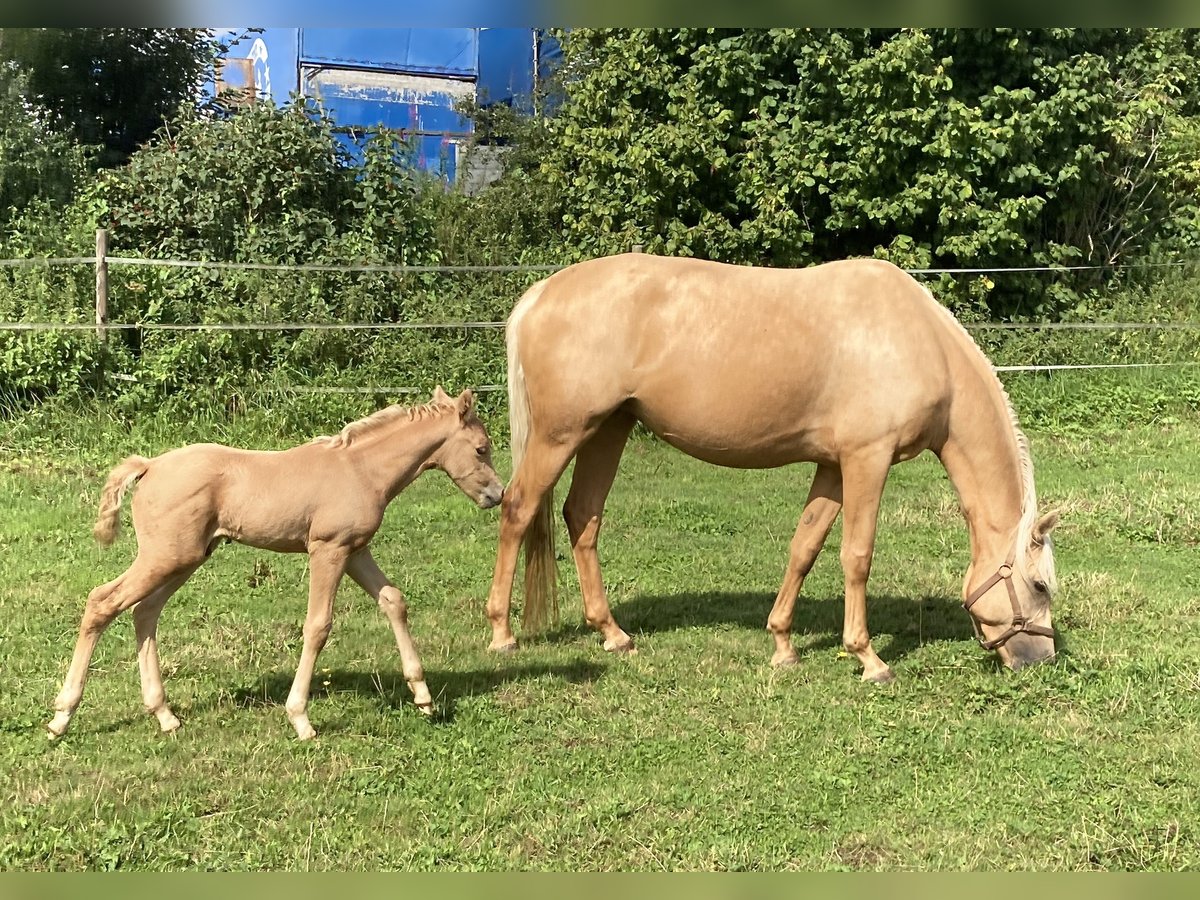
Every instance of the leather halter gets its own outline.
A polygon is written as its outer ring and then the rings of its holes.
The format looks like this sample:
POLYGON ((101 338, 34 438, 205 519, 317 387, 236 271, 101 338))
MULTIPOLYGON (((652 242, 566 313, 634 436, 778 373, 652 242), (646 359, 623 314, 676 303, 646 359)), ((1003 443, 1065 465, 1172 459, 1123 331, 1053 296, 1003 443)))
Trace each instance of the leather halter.
POLYGON ((999 637, 990 641, 984 639, 980 623, 973 614, 971 618, 977 641, 983 649, 990 651, 1001 647, 1017 634, 1023 633, 1054 638, 1055 631, 1051 628, 1033 624, 1026 619, 1019 605, 1012 579, 1015 548, 994 574, 968 596, 963 604, 964 609, 970 614, 971 607, 986 593, 1001 580, 1005 583, 1013 612, 1011 627, 999 637))

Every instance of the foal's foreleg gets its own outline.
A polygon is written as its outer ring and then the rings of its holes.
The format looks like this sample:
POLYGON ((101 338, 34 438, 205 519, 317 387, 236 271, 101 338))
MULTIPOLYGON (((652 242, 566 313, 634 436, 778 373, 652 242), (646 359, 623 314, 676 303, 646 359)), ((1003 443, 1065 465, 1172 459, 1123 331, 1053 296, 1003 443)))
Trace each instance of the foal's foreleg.
POLYGON ((792 665, 800 660, 791 642, 791 630, 795 604, 806 577, 813 565, 841 508, 842 502, 841 471, 835 467, 818 465, 806 503, 790 547, 789 560, 783 581, 768 618, 767 628, 774 638, 775 650, 771 660, 773 666, 792 665))
POLYGON ((364 549, 350 558, 346 571, 367 593, 375 599, 391 624, 401 659, 404 676, 414 697, 414 703, 423 714, 431 714, 433 707, 432 699, 424 678, 423 668, 416 648, 408 628, 406 603, 402 592, 392 584, 380 569, 368 550, 364 549))
POLYGON ((310 546, 310 585, 308 610, 303 630, 303 650, 285 707, 288 717, 301 740, 307 740, 316 736, 307 714, 311 682, 317 658, 328 638, 331 629, 333 602, 342 576, 345 570, 349 554, 343 547, 315 544, 310 546))
POLYGON ((614 480, 623 449, 635 421, 632 417, 619 413, 607 421, 578 451, 570 489, 563 508, 563 515, 567 526, 580 583, 586 622, 602 634, 604 650, 611 651, 634 652, 633 640, 614 620, 605 592, 597 549, 604 505, 614 480))
POLYGON ((863 666, 863 680, 887 683, 894 678, 892 671, 880 658, 872 647, 867 624, 867 607, 866 586, 872 563, 880 501, 891 463, 891 453, 863 455, 842 463, 844 506, 843 533, 841 557, 845 580, 843 643, 846 650, 858 658, 863 666))

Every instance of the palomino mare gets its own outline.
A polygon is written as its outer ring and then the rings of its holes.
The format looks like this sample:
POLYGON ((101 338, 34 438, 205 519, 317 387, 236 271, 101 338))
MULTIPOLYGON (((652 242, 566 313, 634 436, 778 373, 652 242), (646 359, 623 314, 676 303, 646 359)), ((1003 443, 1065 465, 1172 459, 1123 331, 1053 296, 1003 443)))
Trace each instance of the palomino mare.
POLYGON ((131 508, 138 544, 137 558, 121 576, 92 590, 87 601, 73 658, 48 728, 53 738, 64 734, 81 699, 93 650, 101 634, 120 612, 133 606, 144 705, 167 733, 181 724, 165 701, 156 644, 157 621, 165 603, 224 539, 264 549, 308 553, 310 586, 302 654, 286 704, 287 715, 301 740, 315 736, 306 711, 315 662, 331 630, 333 598, 345 572, 376 600, 391 624, 414 702, 425 713, 432 711, 432 701, 408 626, 405 599, 375 563, 368 548, 389 503, 423 471, 441 468, 481 509, 498 505, 505 489, 493 469, 489 436, 474 411, 474 395, 468 390, 452 400, 438 386, 430 403, 415 407, 393 405, 347 425, 339 432, 284 451, 249 451, 213 444, 189 445, 150 459, 132 455, 112 471, 103 490, 94 535, 101 544, 111 544, 117 533, 123 494, 140 480, 131 508))
POLYGON ((862 663, 864 679, 887 682, 893 674, 872 648, 867 626, 865 589, 871 565, 880 498, 891 465, 929 449, 939 457, 958 493, 970 533, 971 563, 964 580, 964 598, 980 642, 1012 668, 1055 655, 1049 603, 1055 584, 1051 534, 1058 515, 1037 516, 1032 461, 1008 399, 985 356, 951 314, 911 277, 888 262, 860 258, 796 270, 743 267, 696 260, 629 254, 577 263, 532 286, 517 304, 507 323, 508 372, 514 472, 504 499, 498 553, 487 608, 495 651, 516 648, 508 617, 518 547, 526 544, 525 628, 536 631, 553 601, 554 569, 550 524, 552 488, 573 456, 576 464, 563 511, 579 576, 586 621, 601 633, 605 650, 631 650, 632 641, 610 615, 596 550, 603 509, 626 439, 637 420, 674 447, 700 459, 729 467, 766 468, 805 460, 818 464, 790 550, 790 559, 767 624, 775 643, 773 665, 797 662, 790 635, 795 600, 839 510, 845 509, 841 558, 845 579, 844 646, 862 663))

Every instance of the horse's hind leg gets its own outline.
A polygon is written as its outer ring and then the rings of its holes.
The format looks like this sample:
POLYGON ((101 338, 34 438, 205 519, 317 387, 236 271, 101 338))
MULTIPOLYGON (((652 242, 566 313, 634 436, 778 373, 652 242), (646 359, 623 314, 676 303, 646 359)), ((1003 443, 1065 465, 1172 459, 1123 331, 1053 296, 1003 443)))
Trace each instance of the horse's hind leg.
POLYGON ((797 663, 799 658, 791 642, 791 634, 794 606, 805 579, 812 567, 842 506, 842 483, 840 470, 835 467, 818 465, 802 515, 791 543, 789 559, 783 582, 768 618, 767 628, 774 636, 775 650, 770 663, 774 666, 782 666, 797 663))
POLYGON ((181 724, 166 702, 157 647, 157 625, 162 611, 167 601, 191 575, 199 564, 188 567, 170 578, 168 582, 133 607, 133 613, 138 651, 139 670, 145 709, 158 720, 161 730, 165 733, 175 732, 181 724))
POLYGON ((122 611, 140 602, 166 586, 180 571, 177 564, 166 565, 157 561, 153 562, 142 552, 126 572, 109 582, 96 588, 89 594, 81 620, 79 634, 70 666, 61 690, 54 702, 55 715, 47 727, 53 737, 59 737, 65 733, 82 697, 92 655, 101 634, 122 611))
POLYGON ((575 450, 575 445, 568 443, 555 444, 535 438, 531 439, 521 463, 506 491, 502 502, 500 530, 496 561, 486 609, 493 635, 488 649, 503 652, 514 650, 518 646, 510 625, 511 596, 520 547, 544 500, 553 489, 575 450))
POLYGON ((618 413, 605 422, 595 434, 581 446, 577 454, 570 489, 563 508, 563 514, 569 533, 580 583, 586 622, 602 634, 604 649, 608 651, 633 651, 633 641, 613 619, 604 588, 597 550, 597 546, 604 505, 614 480, 624 447, 635 420, 625 413, 618 413))
POLYGON ((346 570, 353 580, 375 599, 391 624, 401 659, 404 676, 414 697, 414 704, 425 714, 431 714, 433 705, 431 696, 425 681, 422 664, 408 628, 406 603, 402 592, 394 586, 380 569, 368 550, 364 549, 350 558, 346 570))
POLYGON ((864 454, 842 461, 844 511, 841 559, 845 577, 843 643, 846 650, 858 658, 863 666, 863 680, 887 683, 894 678, 892 671, 877 655, 871 644, 867 623, 867 609, 866 586, 872 563, 880 501, 891 463, 891 451, 884 454, 876 453, 864 454))

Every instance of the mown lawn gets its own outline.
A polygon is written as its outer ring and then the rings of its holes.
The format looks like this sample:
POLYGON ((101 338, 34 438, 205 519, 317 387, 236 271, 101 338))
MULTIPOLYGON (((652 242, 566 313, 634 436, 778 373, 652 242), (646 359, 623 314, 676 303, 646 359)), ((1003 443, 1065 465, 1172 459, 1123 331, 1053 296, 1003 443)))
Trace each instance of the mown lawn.
POLYGON ((899 677, 888 687, 864 684, 840 648, 841 582, 835 529, 796 609, 800 667, 774 672, 765 624, 812 467, 746 473, 709 467, 645 439, 630 445, 611 499, 601 551, 615 616, 638 642, 636 656, 610 657, 582 624, 577 588, 559 527, 563 625, 510 657, 488 654, 483 608, 493 560, 497 513, 476 511, 440 474, 427 475, 392 504, 374 556, 409 596, 412 623, 440 713, 427 721, 412 708, 387 622, 353 583, 344 585, 310 709, 317 741, 297 743, 282 708, 300 648, 306 586, 304 560, 230 545, 221 549, 170 602, 159 629, 167 691, 184 728, 166 737, 141 709, 131 621, 120 619, 101 642, 83 703, 67 739, 52 745, 43 732, 89 588, 121 571, 135 551, 131 532, 103 551, 89 537, 101 478, 126 450, 161 451, 107 433, 83 449, 0 453, 0 869, 554 869, 558 870, 831 869, 1176 869, 1200 866, 1200 458, 1200 423, 1185 422, 1087 439, 1031 434, 1043 504, 1064 510, 1058 534, 1060 662, 1013 675, 977 647, 958 601, 967 537, 942 468, 929 455, 895 469, 886 494, 869 597, 875 646, 899 677))

